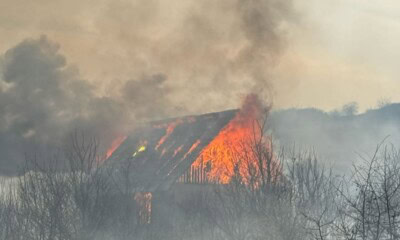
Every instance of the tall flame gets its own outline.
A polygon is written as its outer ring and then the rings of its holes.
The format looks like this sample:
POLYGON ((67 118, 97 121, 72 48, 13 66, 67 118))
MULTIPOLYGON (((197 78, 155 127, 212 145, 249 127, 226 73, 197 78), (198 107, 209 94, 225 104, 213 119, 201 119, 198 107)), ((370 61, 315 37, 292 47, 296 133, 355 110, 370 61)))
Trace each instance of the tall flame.
POLYGON ((217 181, 221 183, 228 183, 234 175, 238 168, 241 175, 245 175, 248 170, 248 166, 249 162, 244 162, 245 158, 248 160, 254 161, 254 152, 251 145, 254 141, 260 138, 262 134, 257 126, 257 120, 261 118, 263 113, 263 107, 260 101, 256 95, 247 95, 241 109, 236 115, 202 151, 200 155, 195 161, 193 166, 198 167, 209 168, 208 177, 210 180, 217 181))
MULTIPOLYGON (((210 182, 229 183, 233 177, 239 175, 243 180, 249 182, 248 178, 252 177, 250 171, 254 171, 258 166, 260 158, 259 153, 256 148, 261 146, 264 152, 265 148, 272 159, 270 140, 264 136, 263 130, 260 126, 260 121, 265 113, 266 108, 262 104, 257 95, 251 94, 246 97, 241 108, 234 117, 201 152, 191 167, 201 170, 206 173, 206 177, 210 182)), ((154 128, 161 128, 165 129, 165 133, 155 144, 154 150, 159 152, 162 157, 168 150, 164 145, 172 135, 177 126, 186 122, 193 122, 197 120, 193 117, 182 119, 177 119, 166 124, 155 125, 154 128)), ((113 141, 107 153, 107 158, 111 156, 112 154, 127 137, 122 136, 113 141)), ((202 142, 198 138, 180 160, 186 159, 202 142)), ((172 158, 177 157, 180 152, 184 149, 184 145, 181 145, 173 150, 172 158)), ((134 157, 140 152, 146 150, 147 141, 145 141, 133 154, 134 157)), ((260 173, 256 171, 256 175, 260 173)))

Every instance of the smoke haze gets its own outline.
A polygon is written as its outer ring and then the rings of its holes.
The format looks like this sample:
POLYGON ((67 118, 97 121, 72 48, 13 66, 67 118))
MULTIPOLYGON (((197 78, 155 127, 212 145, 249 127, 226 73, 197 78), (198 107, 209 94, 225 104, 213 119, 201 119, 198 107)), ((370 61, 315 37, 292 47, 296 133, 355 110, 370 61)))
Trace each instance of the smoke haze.
POLYGON ((357 114, 355 103, 344 106, 342 109, 330 112, 326 112, 318 109, 309 108, 301 109, 290 109, 274 111, 271 115, 270 122, 271 131, 273 136, 283 147, 307 150, 314 150, 319 158, 326 166, 334 168, 339 173, 348 173, 352 170, 351 165, 363 158, 370 159, 374 153, 378 144, 385 139, 385 144, 396 146, 400 143, 400 130, 399 126, 400 116, 400 104, 387 104, 376 109, 371 109, 364 113, 357 114))
MULTIPOLYGON (((112 54, 124 55, 126 62, 116 62, 112 71, 116 76, 109 76, 111 70, 105 67, 104 73, 91 79, 84 78, 81 72, 82 67, 69 63, 61 45, 45 35, 39 37, 26 39, 5 51, 1 57, 0 100, 0 143, 2 155, 0 165, 3 173, 12 172, 23 159, 24 154, 31 154, 42 147, 51 148, 61 146, 68 135, 77 130, 97 136, 107 146, 117 136, 131 129, 139 122, 179 115, 216 111, 238 106, 240 98, 251 92, 257 93, 265 99, 271 98, 270 71, 278 60, 286 45, 283 25, 290 20, 293 13, 291 1, 284 2, 272 0, 254 1, 241 1, 209 1, 187 5, 178 5, 171 9, 160 1, 149 1, 141 3, 121 1, 110 2, 101 10, 101 17, 95 17, 91 24, 104 35, 94 47, 80 46, 79 51, 98 51, 112 58, 112 54), (110 36, 114 37, 113 49, 102 49, 102 41, 109 41, 110 36), (118 74, 118 65, 129 65, 130 73, 118 74), (121 31, 121 25, 132 30, 133 31, 121 31), (176 16, 177 11, 184 11, 176 16)), ((47 26, 62 29, 68 26, 47 26)), ((74 32, 80 29, 68 29, 74 32)), ((74 17, 70 23, 74 23, 74 17)))
POLYGON ((66 136, 78 128, 98 136, 106 147, 117 136, 133 128, 138 122, 174 116, 219 111, 237 107, 247 93, 256 93, 276 108, 292 106, 298 107, 313 106, 328 111, 350 101, 358 101, 362 112, 380 100, 398 100, 397 67, 393 65, 400 37, 394 11, 399 4, 391 0, 381 5, 358 0, 342 1, 280 1, 276 0, 168 1, 106 1, 65 1, 57 3, 45 0, 39 4, 20 0, 0 2, 0 36, 6 36, 0 45, 0 148, 1 153, 0 166, 3 172, 12 172, 25 154, 44 146, 59 146, 66 136), (384 34, 389 32, 391 37, 383 39, 384 34))

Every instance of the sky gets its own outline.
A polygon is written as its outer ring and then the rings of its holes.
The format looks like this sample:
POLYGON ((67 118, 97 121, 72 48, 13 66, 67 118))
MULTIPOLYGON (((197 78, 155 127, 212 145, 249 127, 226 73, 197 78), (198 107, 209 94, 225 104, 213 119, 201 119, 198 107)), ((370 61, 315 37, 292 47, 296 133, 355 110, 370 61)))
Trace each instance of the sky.
POLYGON ((238 108, 246 95, 255 94, 275 109, 314 107, 327 112, 357 103, 361 113, 382 103, 400 102, 399 68, 397 64, 400 46, 400 2, 393 0, 368 1, 362 0, 206 0, 199 1, 164 0, 71 0, 65 1, 43 0, 32 1, 20 0, 0 0, 0 153, 0 174, 15 170, 27 153, 61 147, 75 131, 82 131, 103 141, 103 150, 114 140, 135 128, 138 124, 152 120, 191 114, 197 114, 238 108))
POLYGON ((299 2, 299 11, 302 17, 300 27, 295 29, 289 40, 289 48, 281 61, 282 67, 279 74, 286 75, 287 78, 296 79, 296 84, 292 92, 293 96, 282 104, 287 105, 297 105, 292 100, 298 99, 298 106, 313 106, 324 109, 329 110, 347 102, 358 102, 362 110, 375 107, 377 101, 399 101, 398 93, 400 86, 398 77, 400 70, 397 66, 396 59, 400 57, 400 52, 395 49, 400 49, 400 2, 391 0, 375 1, 351 0, 311 0, 299 2))
MULTIPOLYGON (((236 16, 228 0, 217 4, 212 1, 173 1, 83 0, 58 1, 44 0, 35 1, 13 0, 1 0, 0 5, 0 53, 4 53, 25 39, 38 38, 45 34, 49 40, 59 45, 59 50, 65 57, 68 65, 75 66, 82 79, 96 85, 96 94, 103 96, 118 94, 117 89, 127 81, 146 75, 165 74, 169 77, 166 85, 177 90, 170 98, 178 108, 185 108, 205 112, 235 107, 242 96, 249 89, 246 73, 227 71, 226 62, 232 60, 246 43, 243 31, 236 29, 236 16), (186 100, 192 96, 196 99, 188 104, 186 100), (233 90, 228 92, 224 91, 227 85, 233 90), (218 78, 227 78, 228 84, 218 78)), ((279 31, 279 46, 271 46, 278 51, 266 51, 273 56, 256 68, 266 68, 268 76, 263 80, 276 108, 299 107, 314 107, 330 111, 350 102, 358 102, 360 110, 376 107, 378 101, 400 101, 399 70, 396 60, 400 57, 400 16, 400 2, 393 0, 370 1, 360 0, 295 0, 290 5, 290 12, 279 19, 276 27, 279 31)))

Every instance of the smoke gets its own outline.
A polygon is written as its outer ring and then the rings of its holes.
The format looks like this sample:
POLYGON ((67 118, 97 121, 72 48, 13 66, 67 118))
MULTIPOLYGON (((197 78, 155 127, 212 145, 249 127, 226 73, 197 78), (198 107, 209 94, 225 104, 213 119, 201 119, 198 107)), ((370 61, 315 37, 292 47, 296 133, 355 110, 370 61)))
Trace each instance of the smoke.
POLYGON ((356 106, 353 102, 349 104, 344 105, 342 109, 328 113, 317 109, 294 109, 280 110, 272 112, 269 123, 272 131, 272 135, 277 139, 282 146, 289 148, 295 146, 300 149, 305 149, 314 148, 317 152, 321 161, 332 167, 341 173, 349 173, 352 163, 356 162, 360 159, 360 155, 368 158, 372 156, 378 144, 385 139, 387 144, 393 143, 396 147, 400 142, 400 130, 398 122, 400 121, 400 104, 388 104, 382 107, 364 112, 366 113, 356 114, 356 106))
MULTIPOLYGON (((62 146, 68 135, 77 130, 97 136, 106 147, 118 136, 124 135, 139 122, 180 115, 216 111, 236 107, 243 96, 249 93, 258 93, 263 99, 270 98, 269 72, 276 63, 285 46, 284 26, 293 13, 291 2, 274 0, 196 1, 189 4, 175 2, 170 4, 176 8, 168 12, 165 3, 161 1, 129 2, 121 0, 108 3, 92 21, 96 31, 102 34, 102 41, 111 41, 116 49, 98 49, 110 58, 115 53, 115 64, 109 59, 110 67, 100 64, 97 68, 104 68, 104 76, 86 80, 80 72, 85 66, 77 66, 68 63, 61 45, 45 36, 24 40, 6 51, 0 58, 0 164, 1 173, 13 173, 26 154, 31 154, 43 148, 54 148, 62 146), (110 71, 116 77, 109 77, 110 71)), ((88 50, 82 46, 83 53, 88 50)), ((98 46, 103 46, 100 40, 98 46)))
POLYGON ((169 80, 166 84, 171 92, 169 99, 178 107, 192 113, 215 111, 236 107, 243 96, 249 93, 257 93, 263 97, 271 99, 272 83, 271 69, 279 62, 279 58, 286 48, 286 33, 287 25, 291 24, 295 15, 291 1, 263 0, 229 0, 215 1, 208 0, 204 1, 193 1, 185 3, 174 1, 166 3, 162 1, 151 1, 139 4, 135 2, 116 1, 109 5, 102 13, 102 18, 96 22, 99 32, 109 35, 116 46, 127 51, 124 55, 122 65, 132 66, 131 74, 138 76, 151 75, 158 73, 168 76, 169 80))
POLYGON ((130 129, 135 122, 141 120, 145 117, 161 117, 165 112, 161 111, 164 104, 168 106, 168 101, 165 101, 162 85, 166 78, 161 75, 146 77, 135 82, 128 81, 122 92, 122 98, 101 97, 95 94, 95 87, 85 80, 81 79, 77 69, 67 64, 65 58, 59 51, 59 46, 43 36, 38 39, 27 39, 8 51, 2 56, 1 73, 0 103, 0 161, 1 173, 10 173, 16 170, 17 165, 24 159, 24 154, 30 154, 44 147, 51 149, 62 146, 68 135, 77 130, 98 137, 106 145, 121 132, 130 129), (152 98, 152 94, 156 94, 157 97, 152 98), (157 111, 153 111, 153 105, 157 111))
POLYGON ((166 76, 162 74, 156 74, 149 76, 144 76, 138 80, 130 80, 126 82, 123 88, 122 92, 123 100, 128 104, 129 108, 135 112, 136 119, 150 118, 151 119, 157 118, 161 116, 167 116, 169 113, 174 112, 173 107, 166 102, 165 103, 165 98, 170 90, 165 84, 167 80, 166 76))

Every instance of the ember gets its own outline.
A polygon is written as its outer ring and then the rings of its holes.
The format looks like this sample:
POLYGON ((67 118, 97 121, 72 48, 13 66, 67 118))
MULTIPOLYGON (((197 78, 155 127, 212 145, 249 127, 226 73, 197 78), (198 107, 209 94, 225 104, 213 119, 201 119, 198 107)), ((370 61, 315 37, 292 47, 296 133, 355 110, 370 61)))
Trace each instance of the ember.
POLYGON ((132 154, 132 157, 135 157, 138 153, 143 152, 146 150, 147 141, 144 141, 144 142, 140 144, 139 148, 132 154))

